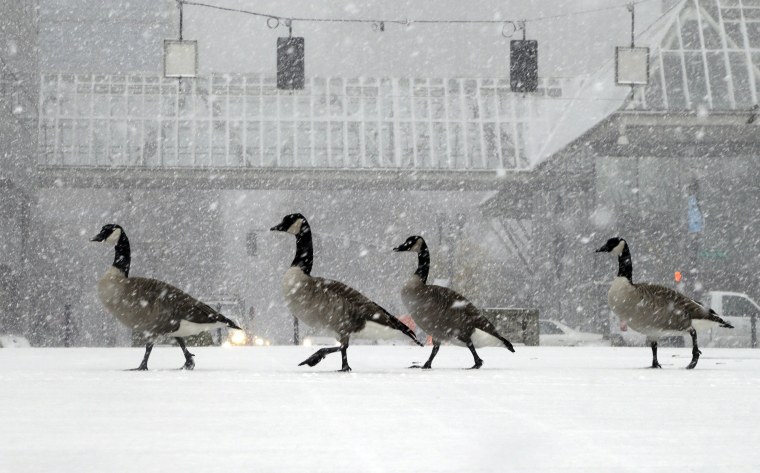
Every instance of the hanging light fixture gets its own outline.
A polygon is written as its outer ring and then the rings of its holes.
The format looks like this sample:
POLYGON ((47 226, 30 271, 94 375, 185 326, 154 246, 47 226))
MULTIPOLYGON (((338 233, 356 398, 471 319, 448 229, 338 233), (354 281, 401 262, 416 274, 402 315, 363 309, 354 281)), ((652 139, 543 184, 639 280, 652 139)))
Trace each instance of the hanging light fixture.
POLYGON ((526 40, 525 22, 521 22, 521 27, 523 31, 523 40, 510 40, 510 86, 512 91, 521 93, 534 92, 537 90, 538 82, 538 64, 537 57, 538 45, 536 40, 526 40))
POLYGON ((183 0, 178 0, 179 18, 179 40, 169 39, 164 40, 164 77, 170 78, 197 77, 198 55, 197 41, 187 41, 183 39, 183 0))
POLYGON ((616 47, 616 85, 644 85, 648 84, 649 72, 649 47, 616 47))
POLYGON ((633 92, 634 85, 644 85, 648 84, 649 72, 649 47, 635 47, 635 40, 634 30, 635 22, 635 15, 634 4, 626 6, 631 13, 631 40, 630 47, 616 47, 615 58, 615 80, 617 85, 631 86, 633 92))
POLYGON ((277 41, 277 88, 283 90, 299 90, 304 88, 305 80, 305 43, 303 37, 292 37, 292 21, 286 20, 285 24, 289 30, 289 37, 279 37, 277 41))
POLYGON ((164 40, 164 76, 170 78, 197 77, 198 54, 197 49, 197 41, 169 40, 164 40))

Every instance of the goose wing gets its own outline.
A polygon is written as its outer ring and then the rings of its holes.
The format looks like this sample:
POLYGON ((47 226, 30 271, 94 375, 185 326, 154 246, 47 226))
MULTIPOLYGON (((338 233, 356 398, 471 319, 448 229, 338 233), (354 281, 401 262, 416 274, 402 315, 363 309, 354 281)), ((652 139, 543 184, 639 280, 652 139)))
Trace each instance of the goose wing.
POLYGON ((430 309, 438 313, 441 320, 440 324, 464 332, 470 332, 476 328, 481 330, 491 335, 498 336, 495 326, 481 314, 477 307, 461 294, 449 288, 434 285, 425 286, 428 292, 428 298, 430 301, 430 309))
POLYGON ((642 298, 640 304, 650 310, 658 321, 668 324, 670 329, 681 330, 687 330, 691 325, 691 320, 705 320, 718 323, 725 327, 732 328, 729 324, 722 319, 711 309, 707 308, 698 302, 674 290, 664 286, 652 284, 641 283, 635 285, 642 298))
POLYGON ((158 325, 166 327, 168 332, 175 330, 181 320, 201 324, 223 323, 229 327, 239 329, 235 323, 211 307, 189 295, 180 289, 165 282, 150 278, 128 278, 131 289, 128 295, 132 300, 132 304, 152 309, 158 325))
POLYGON ((361 330, 368 320, 402 332, 418 344, 422 345, 410 329, 385 309, 350 286, 338 281, 320 278, 313 278, 316 284, 326 293, 331 295, 331 299, 339 299, 342 303, 345 313, 352 315, 344 322, 352 332, 361 330))

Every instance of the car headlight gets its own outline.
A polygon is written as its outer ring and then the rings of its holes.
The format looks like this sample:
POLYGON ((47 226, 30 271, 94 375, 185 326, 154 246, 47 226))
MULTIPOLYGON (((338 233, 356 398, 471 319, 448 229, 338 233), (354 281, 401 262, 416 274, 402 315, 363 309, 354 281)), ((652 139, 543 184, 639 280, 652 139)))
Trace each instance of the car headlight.
POLYGON ((245 332, 241 330, 231 330, 229 336, 229 340, 231 344, 236 345, 245 345, 248 338, 245 332))

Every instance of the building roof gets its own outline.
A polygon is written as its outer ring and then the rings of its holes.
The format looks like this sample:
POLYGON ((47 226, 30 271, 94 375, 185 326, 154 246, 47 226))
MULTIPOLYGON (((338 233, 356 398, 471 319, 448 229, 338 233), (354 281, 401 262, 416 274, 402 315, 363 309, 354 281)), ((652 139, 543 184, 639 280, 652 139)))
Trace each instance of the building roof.
MULTIPOLYGON (((760 85, 760 0, 682 0, 673 2, 646 1, 636 5, 636 45, 650 47, 650 82, 630 98, 630 88, 615 85, 614 45, 628 45, 625 7, 611 8, 607 2, 584 4, 584 8, 599 7, 600 12, 529 23, 528 37, 539 39, 539 72, 542 79, 541 94, 517 94, 509 92, 506 72, 509 40, 487 27, 406 28, 395 24, 382 34, 363 24, 347 26, 299 24, 295 33, 306 36, 306 66, 310 86, 298 94, 312 97, 314 101, 352 101, 353 83, 360 84, 357 100, 370 101, 370 111, 379 96, 400 110, 392 114, 414 128, 406 139, 402 129, 389 136, 388 153, 373 164, 372 138, 361 124, 357 150, 344 152, 362 157, 360 168, 389 167, 444 167, 452 169, 531 169, 620 109, 656 111, 710 111, 747 110, 757 102, 760 85), (459 102, 451 93, 460 90, 462 111, 434 107, 439 91, 450 103, 459 102), (406 118, 405 102, 424 102, 406 118), (435 142, 436 127, 445 127, 447 139, 435 142), (346 84, 342 94, 318 84, 346 84), (409 85, 385 94, 381 84, 409 85), (413 156, 407 164, 404 157, 407 147, 413 156), (431 136, 422 136, 429 127, 431 136)), ((127 62, 92 62, 93 47, 67 46, 70 42, 50 40, 70 36, 67 28, 82 22, 102 23, 100 15, 113 15, 108 36, 116 29, 127 34, 136 25, 162 24, 148 35, 150 45, 171 29, 173 8, 163 5, 136 19, 130 9, 102 11, 88 7, 89 0, 63 6, 60 0, 44 0, 42 11, 43 72, 74 67, 76 75, 95 73, 82 64, 97 64, 110 70, 104 80, 110 84, 122 77, 109 75, 124 68, 144 71, 160 63, 160 47, 146 47, 143 33, 135 43, 101 41, 99 30, 78 34, 85 44, 125 49, 107 55, 127 62), (136 55, 142 58, 131 63, 127 58, 136 55), (64 11, 63 21, 54 15, 64 11)), ((261 18, 187 6, 185 37, 199 39, 201 72, 211 83, 225 77, 219 93, 232 106, 236 99, 233 90, 239 74, 270 78, 274 67, 274 39, 283 32, 269 31, 261 18), (221 69, 234 74, 212 73, 221 69)), ((268 0, 257 5, 262 11, 295 16, 334 17, 483 18, 490 11, 494 18, 523 17, 550 17, 582 10, 565 2, 551 2, 555 9, 548 8, 546 2, 507 2, 508 9, 500 2, 482 1, 463 11, 460 2, 438 10, 428 1, 391 9, 388 5, 370 1, 359 4, 331 4, 324 11, 300 0, 286 6, 268 0)), ((65 77, 50 97, 59 97, 57 107, 44 117, 93 121, 91 114, 66 113, 65 77)), ((373 124, 389 117, 368 114, 364 103, 361 116, 341 112, 330 120, 373 124)), ((261 116, 240 115, 244 122, 265 120, 281 121, 280 107, 265 108, 261 116)), ((288 92, 262 92, 289 103, 288 92)), ((127 111, 110 119, 143 119, 127 111)), ((220 5, 247 7, 236 0, 220 0, 220 5)), ((319 165, 317 142, 308 159, 319 165)), ((309 113, 295 113, 319 121, 317 107, 309 113)), ((147 71, 139 77, 158 76, 158 71, 147 71)), ((179 93, 175 86, 167 88, 169 96, 179 93)), ((108 101, 120 100, 118 89, 108 101)), ((198 109, 191 116, 210 116, 198 109)), ((145 109, 146 116, 156 116, 155 111, 145 109)), ((171 120, 171 110, 161 113, 171 120)), ((296 127, 285 131, 297 134, 296 127)))
POLYGON ((651 78, 645 92, 632 104, 636 109, 653 110, 683 110, 706 111, 747 110, 757 103, 760 95, 760 0, 723 1, 715 0, 690 0, 685 2, 670 25, 658 48, 651 57, 651 78))

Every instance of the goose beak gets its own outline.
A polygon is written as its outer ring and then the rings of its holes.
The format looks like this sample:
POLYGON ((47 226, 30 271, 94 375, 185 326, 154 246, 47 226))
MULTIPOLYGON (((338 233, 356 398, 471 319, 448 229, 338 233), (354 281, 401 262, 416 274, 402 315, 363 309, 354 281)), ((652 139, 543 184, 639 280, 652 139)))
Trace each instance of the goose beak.
POLYGON ((399 252, 401 251, 400 247, 395 247, 394 249, 393 247, 393 252, 399 252))
POLYGON ((94 242, 100 242, 104 241, 104 237, 100 234, 99 234, 95 236, 89 241, 94 242))
POLYGON ((270 227, 270 231, 284 231, 286 230, 282 228, 282 224, 280 224, 275 226, 271 228, 270 227))

